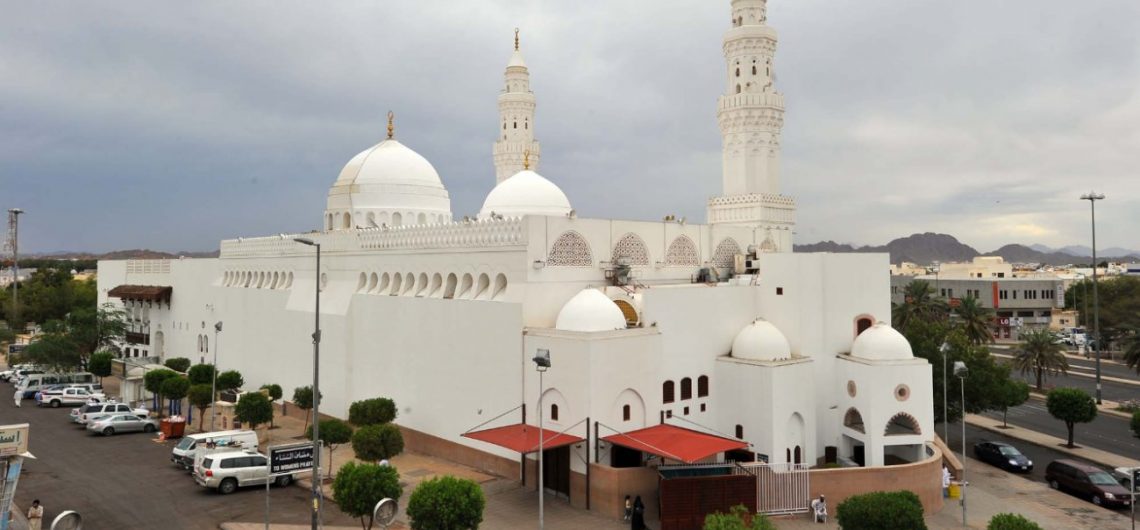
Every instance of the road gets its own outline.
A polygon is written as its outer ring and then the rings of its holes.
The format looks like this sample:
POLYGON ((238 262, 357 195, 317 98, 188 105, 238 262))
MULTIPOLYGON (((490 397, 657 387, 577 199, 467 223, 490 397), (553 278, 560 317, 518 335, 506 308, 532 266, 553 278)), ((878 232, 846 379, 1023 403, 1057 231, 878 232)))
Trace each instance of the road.
MULTIPOLYGON (((1129 420, 1108 414, 1099 414, 1093 422, 1085 424, 1076 424, 1074 431, 1074 443, 1106 451, 1123 456, 1135 458, 1140 452, 1140 438, 1135 438, 1130 429, 1129 420)), ((1044 401, 1039 399, 1030 399, 1027 403, 1009 410, 1007 423, 1055 436, 1062 439, 1067 439, 1067 430, 1063 422, 1054 418, 1048 413, 1044 401)), ((1002 419, 1001 411, 990 411, 983 415, 997 419, 1002 419)))
MULTIPOLYGON (((1140 399, 1140 379, 1135 371, 1120 363, 1106 361, 1102 359, 1101 365, 1102 383, 1102 398, 1117 402, 1135 399, 1140 399)), ((1076 387, 1095 395, 1095 360, 1088 360, 1069 357, 1069 371, 1067 375, 1048 376, 1044 380, 1045 386, 1062 387, 1076 387)), ((1006 362, 1011 358, 1010 350, 998 347, 991 347, 992 354, 1001 361, 1006 362)), ((1013 375, 1027 381, 1031 386, 1035 384, 1035 378, 1032 373, 1022 374, 1014 370, 1013 375)))
MULTIPOLYGON (((0 402, 0 415, 5 423, 30 423, 30 450, 37 459, 25 461, 16 496, 17 505, 25 510, 35 498, 45 506, 45 520, 49 522, 62 510, 75 510, 81 514, 87 528, 162 528, 166 530, 217 528, 220 523, 230 521, 261 522, 265 513, 264 488, 246 488, 226 497, 197 486, 187 473, 174 467, 169 460, 174 442, 156 443, 154 435, 138 433, 104 437, 90 434, 68 420, 69 408, 37 408, 32 400, 24 400, 22 408, 16 408, 10 398, 0 402)), ((306 524, 309 520, 309 491, 297 486, 271 489, 271 522, 306 524)), ((326 524, 355 526, 359 521, 341 514, 332 503, 324 515, 326 524)), ((5 384, 0 389, 11 388, 5 384)))

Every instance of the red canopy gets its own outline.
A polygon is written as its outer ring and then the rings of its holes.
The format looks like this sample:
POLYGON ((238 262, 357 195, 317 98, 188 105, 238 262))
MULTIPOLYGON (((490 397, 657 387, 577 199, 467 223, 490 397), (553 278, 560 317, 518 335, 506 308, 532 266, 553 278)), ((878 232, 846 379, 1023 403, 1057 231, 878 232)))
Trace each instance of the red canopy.
MULTIPOLYGON (((515 424, 507 426, 466 433, 462 436, 490 443, 524 454, 538 452, 540 430, 536 427, 525 424, 515 424)), ((543 450, 550 449, 581 442, 584 438, 547 429, 543 429, 543 450)))
POLYGON ((687 463, 693 463, 722 452, 747 448, 749 443, 743 441, 721 437, 666 424, 661 424, 630 432, 603 437, 604 441, 632 449, 687 463))

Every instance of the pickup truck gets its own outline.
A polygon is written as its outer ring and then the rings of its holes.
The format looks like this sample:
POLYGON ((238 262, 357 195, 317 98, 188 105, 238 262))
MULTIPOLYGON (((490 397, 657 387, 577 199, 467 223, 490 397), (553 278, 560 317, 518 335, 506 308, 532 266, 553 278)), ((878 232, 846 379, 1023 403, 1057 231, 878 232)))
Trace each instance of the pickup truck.
POLYGON ((78 387, 71 387, 61 389, 44 391, 37 394, 37 405, 49 405, 54 408, 58 408, 62 405, 74 406, 101 402, 105 400, 106 396, 101 393, 92 392, 86 388, 78 387))

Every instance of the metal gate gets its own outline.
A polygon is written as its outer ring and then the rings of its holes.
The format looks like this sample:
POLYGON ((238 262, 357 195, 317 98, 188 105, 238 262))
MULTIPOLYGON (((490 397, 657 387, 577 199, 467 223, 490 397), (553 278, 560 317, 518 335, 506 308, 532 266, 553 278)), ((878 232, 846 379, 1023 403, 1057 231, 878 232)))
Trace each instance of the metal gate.
POLYGON ((757 490, 757 512, 772 515, 781 515, 808 512, 811 499, 809 466, 803 463, 799 464, 784 463, 778 464, 752 463, 738 463, 743 469, 736 470, 736 474, 747 473, 755 475, 757 490))

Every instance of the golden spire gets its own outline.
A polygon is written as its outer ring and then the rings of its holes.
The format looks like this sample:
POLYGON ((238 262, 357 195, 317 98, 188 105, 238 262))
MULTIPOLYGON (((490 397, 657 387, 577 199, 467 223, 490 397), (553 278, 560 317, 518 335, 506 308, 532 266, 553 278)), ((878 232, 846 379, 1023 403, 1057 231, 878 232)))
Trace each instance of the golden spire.
POLYGON ((520 30, 516 26, 515 30, 515 34, 514 47, 515 51, 518 51, 520 42, 519 37, 520 30))
POLYGON ((530 156, 530 152, 531 151, 527 150, 524 153, 524 170, 529 170, 530 168, 530 161, 529 163, 530 156))
POLYGON ((394 113, 391 111, 389 111, 387 117, 388 117, 387 134, 387 139, 393 139, 394 135, 394 113))

